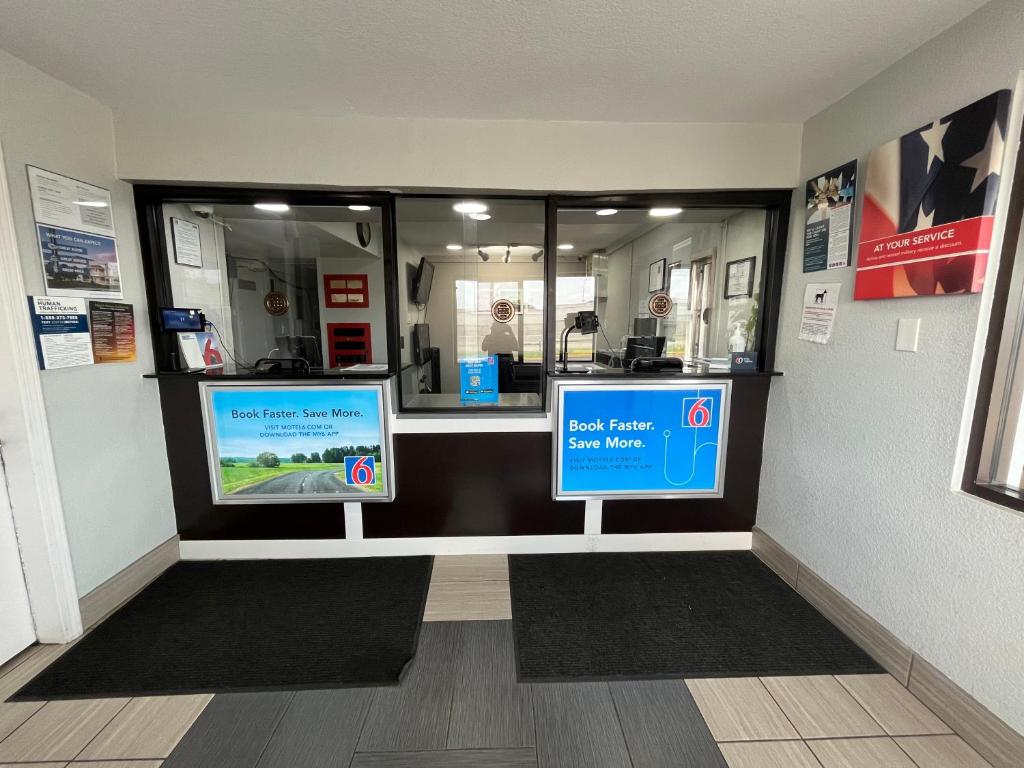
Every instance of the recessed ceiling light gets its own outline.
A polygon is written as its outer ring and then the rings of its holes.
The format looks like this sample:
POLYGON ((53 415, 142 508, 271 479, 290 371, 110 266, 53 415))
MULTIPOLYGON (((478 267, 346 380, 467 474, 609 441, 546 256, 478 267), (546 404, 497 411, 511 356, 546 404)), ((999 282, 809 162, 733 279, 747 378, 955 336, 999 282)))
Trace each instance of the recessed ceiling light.
POLYGON ((562 243, 557 246, 559 250, 564 250, 566 251, 574 249, 574 245, 570 243, 562 243))
POLYGON ((107 203, 103 201, 75 201, 74 204, 80 206, 84 207, 99 208, 104 208, 109 207, 107 203))
POLYGON ((597 216, 608 216, 617 214, 619 210, 612 208, 603 208, 605 209, 600 209, 595 212, 597 216))
POLYGON ((289 211, 290 209, 289 205, 282 203, 257 203, 253 206, 260 210, 271 212, 277 212, 277 213, 289 211))
POLYGON ((454 251, 461 250, 462 246, 458 244, 447 244, 446 249, 450 251, 454 251))
POLYGON ((656 207, 650 209, 649 214, 654 217, 669 217, 677 215, 682 212, 682 208, 678 207, 656 207))
POLYGON ((349 205, 348 208, 353 211, 367 211, 371 209, 371 206, 365 205, 349 205))
POLYGON ((491 215, 486 213, 469 213, 468 215, 470 219, 478 221, 486 221, 491 219, 491 215))
POLYGON ((454 205, 453 208, 456 212, 466 214, 480 214, 485 212, 488 210, 488 206, 482 203, 473 201, 462 201, 454 205))

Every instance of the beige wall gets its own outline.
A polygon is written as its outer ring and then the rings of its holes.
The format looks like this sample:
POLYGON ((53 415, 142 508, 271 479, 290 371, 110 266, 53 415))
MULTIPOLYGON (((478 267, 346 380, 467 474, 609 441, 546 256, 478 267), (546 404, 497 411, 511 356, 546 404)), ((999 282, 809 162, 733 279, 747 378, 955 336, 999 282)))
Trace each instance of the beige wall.
MULTIPOLYGON (((113 363, 40 372, 78 593, 83 595, 176 533, 156 380, 143 379, 154 367, 131 187, 116 178, 111 113, 105 106, 5 53, 0 51, 0 135, 11 192, 19 252, 28 294, 44 294, 44 284, 25 167, 28 163, 111 189, 124 301, 135 306, 138 357, 135 363, 113 363)), ((10 464, 7 468, 13 503, 19 503, 19 483, 32 482, 33 468, 10 464)), ((0 434, 17 456, 20 424, 0 424, 0 434)), ((0 370, 0 397, 17 397, 10 387, 11 370, 0 370)))
POLYGON ((326 185, 357 188, 398 187, 585 191, 635 189, 791 188, 797 184, 801 127, 797 124, 663 124, 445 120, 418 120, 292 116, 270 110, 258 115, 166 112, 120 112, 115 114, 119 175, 125 179, 326 185))

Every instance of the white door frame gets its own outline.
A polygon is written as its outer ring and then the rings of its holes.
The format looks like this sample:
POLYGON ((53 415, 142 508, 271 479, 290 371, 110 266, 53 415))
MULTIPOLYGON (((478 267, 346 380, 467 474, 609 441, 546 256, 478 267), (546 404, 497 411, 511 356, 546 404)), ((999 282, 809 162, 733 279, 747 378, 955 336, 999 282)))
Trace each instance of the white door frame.
POLYGON ((37 638, 43 643, 66 643, 82 634, 82 621, 42 389, 15 230, 11 196, 2 150, 0 146, 0 330, 8 336, 0 342, 10 350, 9 366, 0 371, 0 376, 11 377, 18 396, 9 406, 12 410, 11 418, 2 422, 5 461, 12 510, 37 638))

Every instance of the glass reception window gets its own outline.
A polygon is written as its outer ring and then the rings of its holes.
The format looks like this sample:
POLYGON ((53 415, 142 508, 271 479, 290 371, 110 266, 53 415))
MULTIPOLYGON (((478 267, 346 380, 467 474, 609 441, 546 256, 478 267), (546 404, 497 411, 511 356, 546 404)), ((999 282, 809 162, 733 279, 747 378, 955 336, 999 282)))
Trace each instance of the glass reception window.
POLYGON ((405 409, 540 407, 544 342, 544 202, 525 199, 404 197, 397 200, 397 239, 399 294, 399 328, 402 334, 402 404, 405 409))
POLYGON ((388 362, 382 210, 375 206, 289 206, 275 201, 258 205, 212 203, 164 203, 163 214, 171 292, 174 306, 202 310, 210 324, 205 341, 217 348, 224 363, 242 370, 252 368, 259 359, 303 359, 311 369, 339 369, 358 365, 386 366, 388 362))
MULTIPOLYGON (((757 352, 761 275, 766 233, 766 212, 762 209, 660 208, 562 208, 557 213, 556 311, 552 343, 558 345, 561 332, 579 311, 596 311, 599 321, 598 332, 590 336, 572 332, 568 336, 568 367, 598 371, 628 368, 637 357, 675 357, 683 360, 689 370, 728 370, 730 352, 757 352)), ((555 357, 561 365, 559 345, 555 357)))

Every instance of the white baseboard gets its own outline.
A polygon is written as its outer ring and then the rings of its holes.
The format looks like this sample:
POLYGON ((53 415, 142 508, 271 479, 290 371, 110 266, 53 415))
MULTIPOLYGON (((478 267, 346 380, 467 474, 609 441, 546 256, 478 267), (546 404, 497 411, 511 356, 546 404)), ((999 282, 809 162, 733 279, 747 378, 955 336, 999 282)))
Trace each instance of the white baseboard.
POLYGON ((181 560, 236 559, 272 559, 466 554, 526 554, 582 552, 747 550, 751 548, 751 532, 711 532, 704 533, 613 534, 583 535, 454 537, 303 540, 196 540, 180 542, 181 560))

